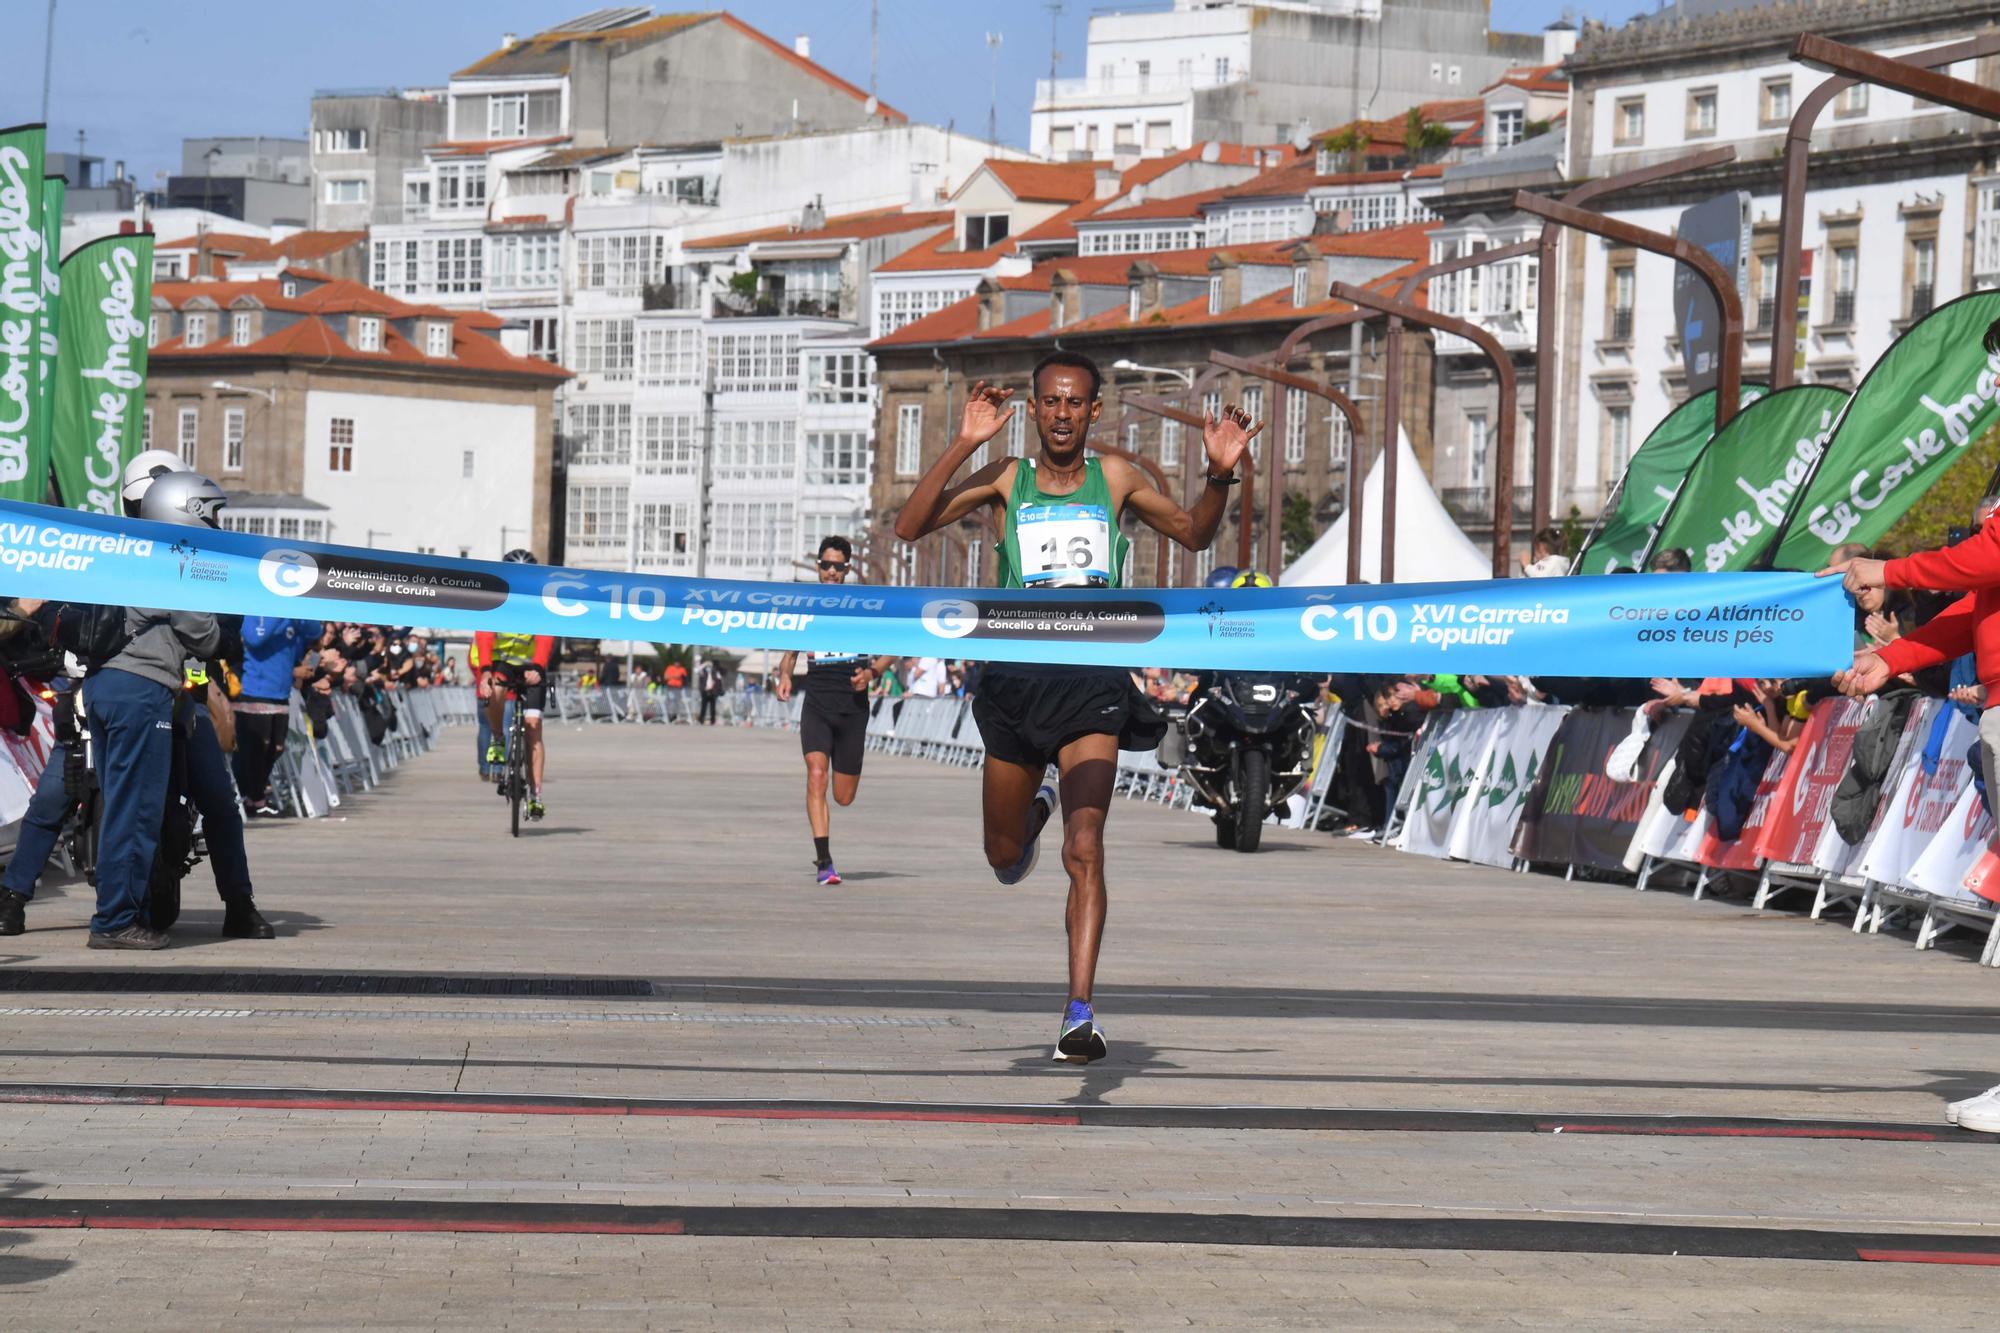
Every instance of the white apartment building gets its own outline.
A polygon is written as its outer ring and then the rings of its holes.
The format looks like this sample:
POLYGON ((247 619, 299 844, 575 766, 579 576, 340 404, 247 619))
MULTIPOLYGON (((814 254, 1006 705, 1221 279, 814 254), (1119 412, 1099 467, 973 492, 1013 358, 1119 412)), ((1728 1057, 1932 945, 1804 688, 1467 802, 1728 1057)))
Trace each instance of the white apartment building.
POLYGON ((1100 12, 1091 15, 1083 76, 1038 81, 1031 117, 1030 148, 1046 158, 1107 157, 1122 146, 1149 156, 1171 153, 1208 139, 1267 144, 1287 143, 1330 122, 1397 115, 1419 101, 1470 96, 1508 68, 1536 60, 1543 48, 1539 36, 1490 32, 1490 0, 1175 0, 1171 8, 1100 12))
POLYGON ((579 293, 573 316, 576 380, 568 397, 567 560, 576 565, 771 580, 793 579, 816 540, 830 533, 858 535, 869 526, 868 499, 874 444, 873 374, 864 319, 873 268, 937 229, 945 214, 890 211, 825 220, 812 207, 798 228, 778 228, 687 243, 680 272, 693 301, 647 287, 635 313, 609 305, 614 293, 579 293))
MULTIPOLYGON (((907 120, 725 15, 647 19, 588 36, 570 24, 502 49, 454 77, 445 91, 446 133, 401 180, 400 219, 370 229, 370 282, 406 300, 495 313, 508 321, 511 346, 576 372, 558 397, 560 545, 572 563, 787 578, 795 572, 778 539, 853 508, 834 482, 808 483, 806 422, 840 422, 839 403, 808 402, 801 341, 863 343, 870 267, 936 227, 942 216, 922 213, 996 154, 985 142, 907 120), (731 99, 738 124, 786 124, 786 133, 672 144, 619 143, 618 133, 652 131, 648 65, 633 54, 668 43, 708 54, 700 79, 731 99), (827 254, 779 256, 772 236, 739 246, 713 243, 749 229, 825 233, 827 215, 900 213, 914 204, 922 222, 837 227, 812 242, 827 254), (818 125, 798 111, 799 79, 816 90, 818 125), (606 90, 629 76, 647 87, 603 105, 606 90), (746 275, 761 295, 745 306, 738 290, 746 275), (692 467, 709 456, 706 491, 692 467)), ((852 412, 864 432, 872 418, 864 404, 852 412)))
MULTIPOLYGON (((1569 68, 1574 81, 1569 154, 1579 176, 1604 175, 1719 143, 1737 147, 1737 163, 1615 198, 1608 212, 1647 227, 1672 232, 1686 206, 1729 190, 1745 190, 1752 200, 1744 379, 1753 383, 1768 375, 1772 327, 1777 319, 1793 318, 1800 328, 1794 380, 1853 388, 1911 320, 1969 290, 2000 285, 2000 139, 1991 124, 1880 87, 1858 86, 1834 100, 1814 133, 1804 220, 1804 272, 1796 294, 1776 291, 1780 149, 1794 107, 1827 76, 1787 59, 1793 37, 1823 18, 1846 43, 1897 55, 1972 37, 2000 19, 2000 5, 1949 0, 1810 0, 1804 4, 1742 5, 1683 21, 1651 21, 1586 33, 1569 68)), ((1594 513, 1647 433, 1686 395, 1671 309, 1674 264, 1665 258, 1592 240, 1567 240, 1558 493, 1594 513)), ((1992 84, 1992 72, 1968 61, 1950 72, 1992 84)))

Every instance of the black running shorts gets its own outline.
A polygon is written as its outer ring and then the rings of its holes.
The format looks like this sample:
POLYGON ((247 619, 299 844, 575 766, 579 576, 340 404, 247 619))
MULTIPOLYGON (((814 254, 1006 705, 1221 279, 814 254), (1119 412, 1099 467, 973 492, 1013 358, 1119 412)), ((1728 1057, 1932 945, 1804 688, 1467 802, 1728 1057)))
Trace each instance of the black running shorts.
POLYGON ((1117 735, 1121 749, 1143 750, 1155 747, 1164 731, 1159 714, 1131 683, 1129 672, 1122 668, 1021 668, 994 662, 982 673, 972 712, 991 757, 1037 770, 1054 762, 1061 747, 1086 734, 1117 735))
POLYGON ((547 669, 536 667, 542 674, 541 679, 533 685, 526 684, 522 678, 523 667, 516 663, 500 663, 491 668, 493 674, 503 679, 513 698, 527 716, 540 717, 546 709, 549 686, 547 669))
POLYGON ((829 702, 816 692, 807 690, 801 712, 800 735, 802 754, 818 753, 830 756, 832 772, 857 777, 862 772, 866 727, 869 717, 864 696, 853 696, 854 701, 829 702))

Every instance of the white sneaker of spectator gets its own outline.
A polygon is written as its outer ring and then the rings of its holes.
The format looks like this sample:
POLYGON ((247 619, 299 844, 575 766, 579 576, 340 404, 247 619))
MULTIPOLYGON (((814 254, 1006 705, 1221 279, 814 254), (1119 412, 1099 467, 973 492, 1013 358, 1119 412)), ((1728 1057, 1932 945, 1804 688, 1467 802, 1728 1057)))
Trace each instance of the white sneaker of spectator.
POLYGON ((1974 1097, 1949 1104, 1946 1112, 1948 1122, 1976 1132, 2000 1132, 2000 1085, 1974 1097))

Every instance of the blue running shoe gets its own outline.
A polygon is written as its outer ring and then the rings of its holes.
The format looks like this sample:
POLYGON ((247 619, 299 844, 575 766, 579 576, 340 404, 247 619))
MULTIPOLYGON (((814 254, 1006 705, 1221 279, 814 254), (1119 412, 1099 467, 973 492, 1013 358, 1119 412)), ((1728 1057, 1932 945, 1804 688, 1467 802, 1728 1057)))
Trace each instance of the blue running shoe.
POLYGON ((816 873, 816 883, 821 886, 833 886, 840 885, 843 881, 830 862, 829 864, 818 867, 816 873))
MULTIPOLYGON (((1045 813, 1040 817, 1036 833, 1029 838, 1019 860, 1014 866, 1003 869, 995 869, 994 873, 999 883, 1009 886, 1019 884, 1031 873, 1037 863, 1040 833, 1054 816, 1059 801, 1055 785, 1044 782, 1037 793, 1032 804, 1043 809, 1045 813)), ((1031 812, 1031 820, 1036 818, 1031 812)))
POLYGON ((1096 1024, 1093 1007, 1086 1001, 1070 1000, 1063 1018, 1053 1058, 1056 1062, 1084 1064, 1105 1058, 1109 1050, 1102 1029, 1096 1024))

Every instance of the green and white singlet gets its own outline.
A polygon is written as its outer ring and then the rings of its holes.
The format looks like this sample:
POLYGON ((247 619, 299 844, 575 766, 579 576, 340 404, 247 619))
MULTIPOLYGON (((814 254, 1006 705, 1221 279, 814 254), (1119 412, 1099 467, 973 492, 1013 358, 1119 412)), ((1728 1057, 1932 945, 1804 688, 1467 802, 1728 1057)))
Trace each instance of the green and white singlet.
POLYGON ((1071 495, 1051 495, 1040 490, 1034 458, 1018 461, 1010 496, 1004 512, 1000 570, 1002 588, 1120 588, 1129 542, 1118 527, 1118 514, 1099 458, 1085 458, 1083 484, 1071 495))

